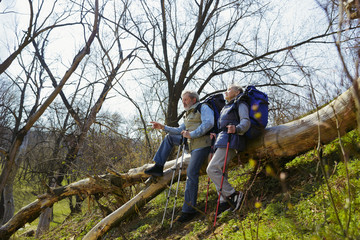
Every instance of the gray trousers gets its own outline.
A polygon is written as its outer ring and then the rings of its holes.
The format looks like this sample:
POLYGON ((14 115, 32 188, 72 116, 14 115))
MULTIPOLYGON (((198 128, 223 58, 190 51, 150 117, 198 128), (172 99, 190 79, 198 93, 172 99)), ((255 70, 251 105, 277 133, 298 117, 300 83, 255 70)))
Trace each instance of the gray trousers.
MULTIPOLYGON (((206 171, 208 175, 212 181, 215 185, 218 192, 220 191, 221 181, 223 173, 223 169, 225 158, 226 152, 226 148, 218 148, 215 152, 208 166, 206 171)), ((228 181, 228 178, 227 167, 232 158, 236 157, 236 151, 233 149, 229 149, 227 159, 226 165, 226 169, 223 182, 221 198, 220 197, 220 202, 226 202, 225 197, 228 197, 236 191, 228 181)))

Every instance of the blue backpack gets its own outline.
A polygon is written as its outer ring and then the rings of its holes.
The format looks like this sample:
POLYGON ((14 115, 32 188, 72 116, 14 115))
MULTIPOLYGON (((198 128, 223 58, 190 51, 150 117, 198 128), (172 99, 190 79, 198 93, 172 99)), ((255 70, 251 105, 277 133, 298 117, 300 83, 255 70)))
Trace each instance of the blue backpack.
POLYGON ((249 114, 251 125, 249 129, 245 134, 246 137, 250 139, 254 139, 262 134, 268 123, 268 96, 264 93, 255 88, 256 87, 251 85, 246 88, 244 92, 239 98, 240 101, 244 101, 248 104, 249 108, 249 114))
POLYGON ((197 106, 197 110, 200 112, 201 106, 204 102, 205 103, 214 111, 214 127, 209 131, 212 133, 218 133, 220 132, 218 128, 218 119, 220 115, 221 110, 224 106, 225 104, 225 100, 223 95, 222 93, 220 94, 215 94, 208 97, 204 100, 200 102, 201 103, 197 106))

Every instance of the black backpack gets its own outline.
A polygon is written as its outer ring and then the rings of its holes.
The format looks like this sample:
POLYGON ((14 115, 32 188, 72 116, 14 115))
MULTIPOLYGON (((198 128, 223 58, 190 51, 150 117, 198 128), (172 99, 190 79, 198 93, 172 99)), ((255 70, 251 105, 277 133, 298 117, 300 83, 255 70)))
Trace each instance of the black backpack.
POLYGON ((209 131, 212 133, 218 133, 220 132, 218 128, 218 119, 220 115, 221 110, 224 106, 225 105, 225 101, 224 97, 222 93, 218 94, 215 94, 208 97, 204 100, 200 102, 200 103, 196 108, 200 113, 201 106, 204 102, 205 103, 214 111, 214 127, 209 131))

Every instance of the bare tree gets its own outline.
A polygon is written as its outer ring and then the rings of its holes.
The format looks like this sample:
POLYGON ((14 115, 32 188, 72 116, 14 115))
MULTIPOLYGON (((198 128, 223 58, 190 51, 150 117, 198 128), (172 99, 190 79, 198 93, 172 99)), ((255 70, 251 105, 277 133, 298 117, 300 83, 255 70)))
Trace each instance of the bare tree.
POLYGON ((357 117, 358 129, 360 132, 360 96, 357 90, 360 89, 359 83, 358 83, 360 67, 360 54, 359 45, 360 43, 359 38, 360 33, 359 29, 360 25, 359 21, 360 17, 360 4, 359 0, 349 1, 339 1, 335 1, 335 4, 323 4, 322 6, 325 12, 328 17, 329 21, 332 21, 330 12, 334 11, 334 7, 338 6, 338 9, 335 8, 335 12, 337 9, 339 13, 339 18, 337 19, 338 25, 331 25, 338 33, 334 38, 335 45, 340 59, 341 64, 344 74, 344 78, 351 82, 354 88, 353 92, 358 112, 357 117))
MULTIPOLYGON (((38 9, 34 9, 34 4, 32 0, 28 0, 29 7, 28 12, 29 10, 28 16, 29 16, 27 29, 18 31, 21 33, 15 33, 15 35, 20 34, 18 37, 19 39, 19 44, 15 47, 15 51, 10 54, 0 65, 0 74, 4 73, 17 57, 29 44, 43 33, 49 30, 62 27, 74 25, 79 24, 76 22, 66 22, 71 13, 65 11, 61 13, 57 13, 55 10, 59 1, 52 2, 52 6, 49 7, 49 11, 44 11, 43 8, 45 4, 45 1, 39 1, 38 9), (56 14, 57 16, 56 20, 52 23, 46 21, 56 14), (41 16, 40 13, 44 13, 48 15, 45 16, 41 16)), ((0 14, 6 15, 10 15, 14 12, 6 10, 0 14)), ((13 26, 9 26, 10 28, 13 26)))
MULTIPOLYGON (((130 58, 132 54, 125 57, 119 35, 119 26, 136 40, 144 50, 143 54, 138 57, 149 71, 138 80, 143 92, 154 94, 150 101, 160 101, 158 110, 165 116, 165 123, 169 125, 176 125, 180 115, 177 108, 181 92, 184 88, 191 87, 198 89, 198 92, 207 92, 226 85, 225 78, 236 79, 244 84, 250 82, 259 86, 273 86, 284 92, 289 91, 286 86, 302 87, 301 81, 285 81, 280 70, 287 67, 298 70, 302 75, 307 75, 311 72, 303 71, 304 65, 295 57, 288 57, 294 54, 294 49, 310 44, 316 43, 337 33, 328 29, 323 32, 283 46, 273 46, 269 43, 261 46, 257 39, 259 35, 251 35, 255 42, 250 41, 246 34, 249 29, 245 27, 248 17, 254 19, 251 25, 259 32, 259 28, 254 27, 264 17, 263 13, 267 6, 265 2, 243 1, 183 1, 180 6, 176 1, 160 1, 160 5, 154 1, 139 1, 130 3, 124 0, 123 3, 127 6, 121 14, 124 18, 106 19, 108 25, 112 24, 113 33, 105 36, 115 36, 113 41, 106 42, 101 34, 97 35, 98 45, 101 53, 100 57, 88 58, 87 64, 93 63, 98 72, 90 72, 96 77, 92 78, 82 74, 90 67, 85 65, 78 77, 88 82, 82 96, 87 95, 91 97, 81 99, 77 103, 85 102, 90 99, 91 104, 86 107, 81 106, 82 115, 73 109, 74 105, 68 102, 67 95, 60 93, 62 100, 77 123, 77 131, 74 131, 69 142, 74 144, 69 150, 66 160, 68 165, 59 170, 59 181, 67 171, 70 164, 74 162, 83 144, 86 140, 86 135, 96 119, 98 113, 114 84, 119 82, 122 89, 120 93, 131 101, 141 110, 141 106, 134 99, 126 88, 125 82, 121 82, 120 75, 126 71, 120 73, 120 68, 125 60, 130 58), (99 96, 95 97, 95 83, 103 84, 99 96), (152 82, 146 82, 148 78, 152 78, 152 82), (134 7, 141 12, 133 11, 134 7)), ((53 82, 54 88, 58 89, 57 79, 65 79, 55 75, 45 57, 45 53, 39 49, 37 56, 46 72, 53 82)), ((278 152, 283 153, 282 146, 276 145, 281 127, 271 129, 267 136, 271 136, 268 143, 272 146, 273 156, 279 157, 278 152)), ((278 112, 280 123, 284 120, 284 112, 288 111, 287 115, 291 114, 291 106, 284 110, 281 106, 289 103, 289 98, 283 98, 279 103, 280 108, 278 112)), ((34 41, 34 45, 37 49, 41 41, 34 41)), ((142 124, 146 130, 145 118, 141 118, 142 124)), ((257 144, 263 144, 259 142, 254 144, 253 149, 258 149, 257 144)), ((39 213, 39 209, 30 219, 39 213)), ((284 144, 292 144, 285 140, 284 144)), ((10 224, 3 228, 4 232, 10 224)), ((295 137, 290 134, 289 139, 295 137)), ((343 118, 350 122, 349 118, 343 118)), ((85 12, 83 16, 91 10, 85 12)))
POLYGON ((9 146, 10 145, 11 127, 11 123, 12 113, 10 106, 12 106, 15 104, 15 100, 16 98, 14 92, 11 87, 10 85, 3 81, 1 81, 0 86, 0 153, 2 154, 6 154, 6 150, 9 146))
MULTIPOLYGON (((86 82, 85 86, 78 86, 77 90, 74 93, 72 99, 79 97, 78 95, 82 94, 90 96, 89 98, 82 99, 83 102, 89 102, 90 104, 83 105, 78 111, 74 111, 74 105, 79 106, 79 102, 72 101, 70 102, 64 92, 60 91, 61 98, 68 111, 76 123, 77 127, 74 131, 67 136, 67 141, 70 143, 67 156, 65 158, 65 162, 56 177, 56 182, 60 185, 69 167, 75 160, 81 147, 82 147, 90 127, 96 122, 96 117, 114 84, 119 80, 119 75, 121 75, 120 68, 123 67, 124 63, 132 57, 136 49, 132 50, 128 55, 124 56, 118 32, 114 32, 113 42, 110 42, 109 35, 102 36, 102 30, 96 37, 96 39, 102 56, 94 55, 103 60, 98 64, 96 59, 92 62, 99 73, 100 79, 95 79, 99 76, 91 71, 86 71, 90 67, 91 59, 87 59, 87 64, 82 66, 81 74, 79 77, 86 82), (113 47, 117 48, 117 63, 114 62, 114 57, 110 55, 113 47), (97 98, 95 92, 99 90, 93 86, 98 83, 103 86, 97 98), (85 91, 81 94, 79 87, 85 91), (87 77, 92 76, 96 77, 92 79, 87 77), (107 41, 105 45, 104 38, 107 41)), ((36 51, 36 55, 51 80, 54 87, 58 87, 57 78, 48 65, 45 60, 45 57, 38 48, 38 44, 34 44, 36 51)))
MULTIPOLYGON (((151 102, 156 100, 158 108, 167 125, 175 126, 181 117, 177 110, 182 90, 186 88, 194 88, 200 93, 207 94, 215 90, 223 90, 229 82, 235 81, 245 86, 250 83, 259 87, 278 88, 279 92, 292 94, 302 99, 298 91, 286 89, 288 87, 301 89, 305 85, 300 82, 283 76, 297 70, 301 74, 295 62, 289 57, 289 53, 302 46, 306 46, 327 38, 337 32, 329 32, 327 28, 320 32, 306 38, 304 33, 300 41, 284 42, 283 46, 277 45, 271 29, 264 29, 260 26, 268 20, 267 12, 270 5, 267 1, 185 1, 180 4, 175 1, 151 1, 127 2, 129 7, 126 13, 126 19, 120 27, 126 31, 143 47, 143 54, 138 56, 147 70, 143 75, 136 75, 139 86, 147 90, 146 100, 151 102)), ((289 101, 290 97, 283 101, 289 101)))
MULTIPOLYGON (((62 77, 60 82, 56 87, 44 100, 40 102, 40 96, 36 95, 35 103, 26 119, 22 119, 23 122, 18 122, 14 129, 13 138, 11 146, 6 152, 6 158, 0 178, 0 192, 6 189, 10 189, 5 196, 7 201, 11 201, 12 197, 12 185, 18 169, 18 165, 16 163, 18 153, 26 135, 59 93, 69 78, 77 68, 79 64, 85 56, 90 51, 90 47, 98 30, 98 1, 95 1, 95 10, 93 27, 87 40, 84 45, 85 45, 74 58, 72 63, 66 72, 62 77)), ((21 98, 25 100, 25 85, 24 88, 19 88, 22 92, 21 98)), ((18 110, 20 113, 25 110, 24 106, 20 105, 18 110)), ((41 91, 42 88, 40 83, 40 87, 34 91, 41 91)), ((33 18, 35 13, 31 13, 33 18)))
MULTIPOLYGON (((40 72, 38 76, 32 74, 32 70, 34 69, 36 64, 33 58, 29 66, 23 66, 23 58, 21 54, 19 56, 19 62, 23 69, 25 77, 22 80, 19 76, 17 79, 13 79, 13 85, 15 85, 20 94, 20 99, 19 103, 15 105, 17 109, 13 109, 14 115, 15 117, 13 121, 14 125, 12 129, 12 135, 10 139, 12 143, 16 138, 21 126, 23 121, 35 112, 39 104, 40 100, 40 93, 43 87, 42 73, 40 72), (28 101, 27 97, 27 93, 29 88, 31 87, 34 99, 32 106, 25 103, 28 101), (26 110, 26 105, 29 105, 30 109, 29 114, 26 110)), ((4 201, 4 213, 2 217, 2 223, 4 223, 12 217, 14 213, 13 188, 13 185, 17 171, 21 163, 22 158, 18 155, 24 154, 24 149, 26 149, 27 142, 26 133, 19 147, 19 151, 15 157, 14 162, 16 164, 12 168, 12 174, 9 174, 9 176, 2 192, 2 197, 4 201)), ((3 175, 5 170, 3 170, 2 175, 3 175)), ((9 105, 8 108, 12 108, 9 105)))
MULTIPOLYGON (((67 134, 68 150, 65 158, 54 176, 54 182, 56 182, 57 186, 61 186, 62 181, 76 161, 92 126, 96 121, 97 116, 114 84, 120 80, 122 76, 131 63, 130 59, 135 55, 136 48, 125 54, 122 48, 121 37, 116 23, 113 27, 114 31, 109 33, 106 29, 109 25, 105 25, 96 36, 95 53, 87 59, 86 63, 81 68, 81 75, 78 77, 86 83, 78 84, 79 88, 73 93, 72 99, 78 98, 82 95, 85 97, 80 97, 80 101, 69 101, 64 92, 60 90, 60 96, 69 113, 72 117, 77 126, 73 132, 67 134), (79 103, 83 103, 78 111, 74 111, 75 105, 79 107, 79 103), (91 66, 95 66, 95 70, 89 70, 91 66), (126 67, 126 63, 129 61, 129 65, 126 67), (96 85, 102 86, 97 89, 96 85)), ((36 50, 36 55, 44 69, 45 69, 55 88, 58 86, 56 75, 52 72, 50 67, 45 60, 46 58, 43 49, 39 49, 40 44, 34 42, 34 46, 36 50)), ((72 213, 81 211, 80 197, 78 196, 74 206, 70 200, 70 208, 72 213)), ((46 37, 43 42, 47 41, 46 37)), ((117 21, 121 21, 120 17, 117 21)), ((105 5, 101 7, 104 9, 105 5)))

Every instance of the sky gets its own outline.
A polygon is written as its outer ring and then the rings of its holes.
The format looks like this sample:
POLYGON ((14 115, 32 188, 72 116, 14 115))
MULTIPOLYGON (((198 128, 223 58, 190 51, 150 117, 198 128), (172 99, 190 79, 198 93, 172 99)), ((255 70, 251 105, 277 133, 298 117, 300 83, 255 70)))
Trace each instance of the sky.
MULTIPOLYGON (((277 36, 279 48, 285 46, 287 42, 291 42, 297 36, 296 32, 303 32, 317 28, 323 28, 325 23, 321 24, 320 17, 322 18, 324 13, 318 9, 316 1, 312 0, 304 0, 300 2, 293 0, 286 1, 276 0, 271 2, 274 6, 273 17, 269 16, 272 21, 262 23, 266 26, 272 26, 273 31, 270 34, 277 36), (276 17, 279 12, 283 15, 280 19, 276 17)), ((3 61, 5 56, 8 56, 9 52, 16 48, 18 43, 14 35, 14 29, 26 29, 27 25, 27 1, 2 1, 0 4, 0 13, 6 10, 15 11, 22 13, 16 16, 11 14, 0 14, 1 29, 2 33, 0 37, 0 60, 3 61), (18 25, 12 25, 16 21, 18 25)), ((75 27, 73 32, 65 34, 60 32, 54 42, 54 47, 53 60, 60 56, 70 64, 74 55, 74 49, 82 43, 83 39, 77 37, 77 31, 75 27)), ((127 100, 119 96, 115 91, 111 91, 108 99, 102 110, 106 110, 121 113, 123 116, 134 117, 137 113, 134 106, 127 100)), ((133 97, 139 96, 138 88, 136 84, 132 81, 128 88, 133 97)), ((16 72, 17 70, 14 64, 10 71, 16 72)), ((311 58, 311 51, 309 55, 304 57, 311 58)), ((131 43, 123 43, 127 47, 131 43)), ((314 52, 322 50, 315 48, 314 52)), ((295 39, 300 41, 301 39, 295 39)))

